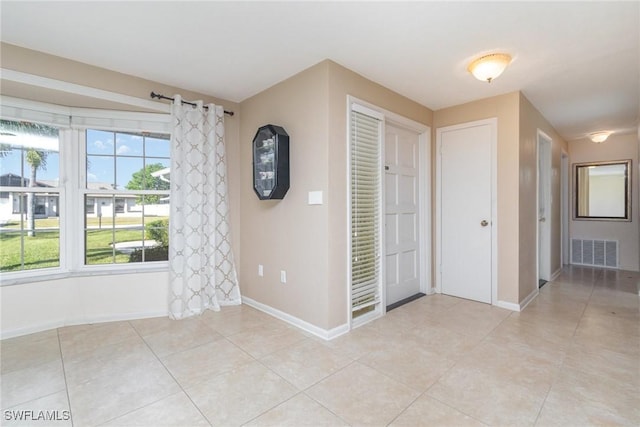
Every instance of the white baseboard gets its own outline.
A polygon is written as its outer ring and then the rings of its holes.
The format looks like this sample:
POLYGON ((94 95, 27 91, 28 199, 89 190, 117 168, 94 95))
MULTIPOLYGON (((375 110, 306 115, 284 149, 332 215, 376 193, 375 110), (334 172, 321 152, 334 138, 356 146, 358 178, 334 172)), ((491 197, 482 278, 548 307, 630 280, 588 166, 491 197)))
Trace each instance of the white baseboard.
POLYGON ((0 339, 2 340, 21 336, 50 330, 64 327, 89 324, 95 324, 119 321, 125 321, 168 316, 168 311, 163 312, 126 313, 105 316, 98 316, 79 319, 65 319, 33 325, 27 327, 9 330, 4 330, 0 332, 0 339))
POLYGON ((323 329, 316 326, 296 317, 267 305, 256 301, 243 295, 242 299, 243 303, 299 328, 306 332, 325 340, 330 340, 344 334, 349 333, 349 324, 344 324, 332 329, 328 330, 323 329))
POLYGON ((159 317, 169 317, 169 312, 168 311, 156 312, 128 313, 110 315, 108 316, 96 316, 89 319, 80 319, 67 321, 64 326, 68 326, 88 324, 95 324, 112 322, 119 321, 124 321, 135 320, 159 317))
POLYGON ((31 334, 46 331, 64 326, 64 322, 60 321, 61 322, 49 322, 31 326, 27 327, 14 329, 10 330, 4 330, 0 332, 0 339, 4 340, 5 339, 13 338, 31 334))
POLYGON ((503 301, 497 301, 494 305, 498 307, 506 309, 517 312, 521 312, 526 306, 538 296, 539 292, 538 288, 536 288, 519 304, 503 301))
POLYGON ((519 311, 521 311, 539 295, 539 288, 535 288, 520 304, 519 303, 520 309, 519 311))
POLYGON ((554 280, 561 274, 562 270, 562 268, 559 268, 552 274, 549 281, 553 281, 554 280))
POLYGON ((518 312, 521 311, 520 305, 518 304, 508 302, 499 300, 494 304, 492 305, 509 310, 518 312))

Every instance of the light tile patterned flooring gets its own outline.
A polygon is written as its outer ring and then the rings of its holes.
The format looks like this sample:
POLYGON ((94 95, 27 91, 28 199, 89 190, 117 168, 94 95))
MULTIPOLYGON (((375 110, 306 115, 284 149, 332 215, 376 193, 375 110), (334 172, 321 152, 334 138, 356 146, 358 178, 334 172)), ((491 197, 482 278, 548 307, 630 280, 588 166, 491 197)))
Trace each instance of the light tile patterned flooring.
POLYGON ((282 322, 244 305, 178 322, 160 318, 69 327, 1 341, 1 389, 2 425, 147 426, 300 426, 307 425, 480 426, 531 426, 640 425, 640 330, 638 273, 574 267, 543 287, 539 296, 521 314, 444 295, 427 296, 390 312, 387 316, 329 342, 311 337, 282 322), (71 410, 72 421, 13 423, 6 418, 4 410, 71 410))

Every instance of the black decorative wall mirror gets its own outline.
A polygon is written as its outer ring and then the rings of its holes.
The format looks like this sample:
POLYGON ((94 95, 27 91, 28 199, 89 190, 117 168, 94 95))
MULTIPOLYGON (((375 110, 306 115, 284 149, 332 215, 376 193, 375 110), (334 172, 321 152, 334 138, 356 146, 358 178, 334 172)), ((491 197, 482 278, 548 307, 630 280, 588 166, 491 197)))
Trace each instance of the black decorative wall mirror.
POLYGON ((631 160, 621 160, 617 161, 580 163, 574 164, 574 220, 621 221, 631 221, 631 160))

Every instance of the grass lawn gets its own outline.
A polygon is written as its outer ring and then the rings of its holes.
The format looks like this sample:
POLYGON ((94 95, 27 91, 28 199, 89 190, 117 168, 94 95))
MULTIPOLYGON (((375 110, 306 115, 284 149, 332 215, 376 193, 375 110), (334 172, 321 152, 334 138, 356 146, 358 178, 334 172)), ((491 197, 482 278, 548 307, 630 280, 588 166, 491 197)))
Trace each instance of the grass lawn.
POLYGON ((25 234, 23 240, 20 232, 13 233, 7 232, 0 233, 0 271, 16 271, 59 266, 59 231, 43 231, 38 233, 33 237, 29 237, 25 234), (22 258, 21 254, 22 242, 24 241, 24 268, 22 265, 22 258))
MULTIPOLYGON (((56 217, 54 218, 36 219, 35 222, 36 229, 43 228, 59 228, 59 218, 56 217)), ((3 229, 11 229, 20 230, 20 222, 15 220, 11 220, 2 226, 3 229)), ((27 221, 25 218, 24 223, 24 227, 27 228, 27 221)))
MULTIPOLYGON (((113 224, 113 217, 102 217, 102 221, 96 217, 86 217, 87 227, 92 227, 101 225, 106 228, 113 224)), ((36 219, 35 222, 36 229, 43 228, 59 228, 59 218, 50 218, 36 219)), ((115 221, 115 225, 136 225, 141 224, 141 217, 120 217, 116 216, 115 221)), ((4 229, 20 229, 20 225, 19 221, 12 221, 1 227, 4 229)), ((145 223, 158 220, 168 219, 168 217, 152 216, 145 216, 145 223)), ((27 225, 25 219, 25 227, 27 225)))
MULTIPOLYGON (((59 266, 59 230, 48 230, 38 231, 34 237, 29 237, 17 230, 0 232, 0 271, 6 272, 53 267, 59 266), (24 252, 24 258, 22 257, 22 248, 24 252), (24 266, 21 264, 24 259, 24 266)), ((86 265, 118 263, 130 263, 130 254, 117 251, 112 248, 112 243, 143 240, 144 230, 126 229, 92 229, 86 231, 86 265)), ((140 219, 132 218, 137 221, 129 224, 140 224, 140 219)), ((37 227, 50 227, 46 225, 38 224, 37 227)), ((121 225, 125 223, 117 222, 121 225)))
POLYGON ((118 263, 129 263, 129 255, 115 250, 111 247, 112 242, 121 242, 142 240, 144 232, 143 230, 135 230, 121 229, 114 232, 111 230, 90 230, 86 232, 86 265, 118 263))

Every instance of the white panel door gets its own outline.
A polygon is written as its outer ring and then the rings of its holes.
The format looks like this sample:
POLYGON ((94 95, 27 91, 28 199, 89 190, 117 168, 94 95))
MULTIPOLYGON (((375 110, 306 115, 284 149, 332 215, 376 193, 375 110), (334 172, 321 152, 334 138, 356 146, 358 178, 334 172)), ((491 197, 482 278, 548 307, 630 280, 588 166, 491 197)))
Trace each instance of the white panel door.
POLYGON ((420 263, 419 194, 419 134, 387 123, 385 134, 385 231, 386 285, 386 302, 387 306, 416 294, 420 292, 420 263))
POLYGON ((467 127, 456 126, 449 129, 445 128, 440 131, 440 199, 441 204, 440 221, 441 226, 440 253, 441 292, 445 294, 488 303, 492 302, 491 276, 492 272, 492 153, 493 124, 485 122, 481 124, 471 124, 467 127))

